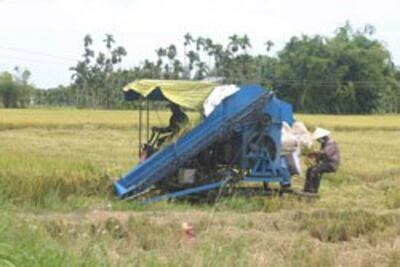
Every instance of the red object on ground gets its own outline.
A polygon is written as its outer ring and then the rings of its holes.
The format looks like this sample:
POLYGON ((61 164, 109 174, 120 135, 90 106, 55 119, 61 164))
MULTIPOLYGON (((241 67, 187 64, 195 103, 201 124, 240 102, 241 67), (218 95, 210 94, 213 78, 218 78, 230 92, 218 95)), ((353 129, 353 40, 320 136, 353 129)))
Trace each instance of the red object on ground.
POLYGON ((184 237, 188 240, 195 240, 196 238, 196 236, 193 225, 191 223, 187 222, 183 222, 182 224, 182 228, 184 235, 184 237))

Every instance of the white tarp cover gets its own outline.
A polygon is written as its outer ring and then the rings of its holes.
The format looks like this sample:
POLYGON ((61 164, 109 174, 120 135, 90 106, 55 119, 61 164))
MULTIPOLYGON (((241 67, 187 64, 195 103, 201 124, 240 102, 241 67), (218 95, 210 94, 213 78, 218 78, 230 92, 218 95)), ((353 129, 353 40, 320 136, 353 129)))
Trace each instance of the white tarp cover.
POLYGON ((234 85, 221 85, 223 86, 218 86, 214 88, 214 89, 206 99, 203 104, 204 114, 206 117, 210 115, 212 113, 216 106, 217 106, 226 98, 232 95, 238 91, 240 90, 240 88, 234 85))

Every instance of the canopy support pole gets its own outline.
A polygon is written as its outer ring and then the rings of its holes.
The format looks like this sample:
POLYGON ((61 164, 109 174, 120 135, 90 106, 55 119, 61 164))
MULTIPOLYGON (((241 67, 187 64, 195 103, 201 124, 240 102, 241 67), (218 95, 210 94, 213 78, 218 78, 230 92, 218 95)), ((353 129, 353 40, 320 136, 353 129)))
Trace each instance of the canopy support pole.
POLYGON ((139 102, 139 136, 138 140, 139 140, 138 152, 138 156, 140 157, 142 144, 142 99, 140 99, 139 102))
POLYGON ((147 124, 147 130, 146 135, 147 143, 149 142, 150 126, 150 122, 149 107, 149 100, 147 97, 147 112, 146 116, 147 124))

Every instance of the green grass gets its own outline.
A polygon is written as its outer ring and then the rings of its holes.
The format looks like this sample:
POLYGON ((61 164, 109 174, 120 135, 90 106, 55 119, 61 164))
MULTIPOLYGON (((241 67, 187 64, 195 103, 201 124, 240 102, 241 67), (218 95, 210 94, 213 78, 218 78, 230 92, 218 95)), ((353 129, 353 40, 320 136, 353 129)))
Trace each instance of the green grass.
MULTIPOLYGON (((146 205, 114 199, 110 184, 135 165, 137 156, 138 113, 134 111, 116 111, 57 109, 36 109, 32 110, 0 110, 0 266, 399 266, 400 258, 400 193, 400 116, 336 116, 302 115, 295 116, 312 128, 318 126, 330 129, 342 152, 342 166, 338 172, 323 177, 320 199, 306 200, 292 196, 276 197, 237 197, 222 199, 214 205, 193 205, 184 202, 158 203, 146 205), (189 245, 185 240, 180 227, 182 221, 191 221, 196 229, 197 240, 189 245)), ((167 120, 169 112, 159 112, 159 117, 154 113, 151 118, 152 125, 158 125, 167 120)), ((294 187, 302 188, 304 177, 294 177, 294 187)))

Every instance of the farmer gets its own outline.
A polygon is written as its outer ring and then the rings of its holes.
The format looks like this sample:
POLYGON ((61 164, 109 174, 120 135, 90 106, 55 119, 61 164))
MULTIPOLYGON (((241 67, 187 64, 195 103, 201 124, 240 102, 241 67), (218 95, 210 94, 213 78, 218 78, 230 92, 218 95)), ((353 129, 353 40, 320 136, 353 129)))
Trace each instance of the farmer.
POLYGON ((172 103, 168 105, 172 113, 172 114, 169 120, 169 124, 168 126, 163 128, 159 127, 153 127, 152 130, 152 137, 149 139, 152 140, 158 133, 158 137, 157 146, 160 146, 167 139, 178 134, 183 127, 189 120, 187 116, 183 111, 179 105, 172 103))
POLYGON ((316 161, 316 165, 310 166, 307 170, 306 179, 304 187, 304 192, 313 193, 318 193, 323 172, 324 173, 336 172, 340 164, 340 154, 339 149, 337 144, 334 140, 329 137, 330 133, 329 131, 321 128, 317 128, 313 134, 313 138, 318 141, 321 145, 320 151, 310 152, 309 157, 314 157, 316 161))

